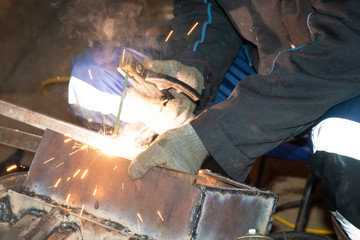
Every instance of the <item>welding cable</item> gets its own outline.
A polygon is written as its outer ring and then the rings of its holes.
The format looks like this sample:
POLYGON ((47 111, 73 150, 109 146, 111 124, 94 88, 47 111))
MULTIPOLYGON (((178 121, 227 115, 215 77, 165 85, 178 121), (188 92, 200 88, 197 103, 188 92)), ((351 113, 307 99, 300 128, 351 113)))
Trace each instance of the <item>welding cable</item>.
POLYGON ((46 96, 48 95, 48 92, 45 87, 48 85, 56 83, 64 82, 68 82, 70 81, 70 77, 68 76, 64 77, 60 77, 50 78, 45 80, 41 82, 40 87, 40 89, 43 95, 46 96))
MULTIPOLYGON (((319 229, 306 228, 305 231, 305 232, 317 234, 327 235, 331 235, 335 233, 333 230, 319 229)), ((291 229, 295 229, 295 224, 291 223, 286 220, 282 218, 277 215, 274 215, 274 219, 287 226, 293 228, 291 229)))

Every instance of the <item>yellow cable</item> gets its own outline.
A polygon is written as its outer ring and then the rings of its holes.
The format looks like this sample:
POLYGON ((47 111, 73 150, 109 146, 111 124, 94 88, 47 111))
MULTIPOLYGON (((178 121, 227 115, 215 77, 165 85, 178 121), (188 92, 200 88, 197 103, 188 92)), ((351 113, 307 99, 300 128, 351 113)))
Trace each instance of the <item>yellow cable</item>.
MULTIPOLYGON (((321 234, 326 235, 334 234, 334 232, 333 230, 317 229, 306 228, 305 231, 306 232, 317 234, 321 234)), ((274 215, 274 219, 282 223, 287 226, 292 228, 295 229, 295 224, 291 223, 284 219, 276 215, 274 215)))
POLYGON ((50 78, 45 80, 41 82, 40 87, 40 89, 44 96, 47 96, 48 94, 47 90, 45 88, 47 85, 61 82, 68 82, 70 79, 70 77, 66 77, 68 76, 64 77, 60 77, 50 78))

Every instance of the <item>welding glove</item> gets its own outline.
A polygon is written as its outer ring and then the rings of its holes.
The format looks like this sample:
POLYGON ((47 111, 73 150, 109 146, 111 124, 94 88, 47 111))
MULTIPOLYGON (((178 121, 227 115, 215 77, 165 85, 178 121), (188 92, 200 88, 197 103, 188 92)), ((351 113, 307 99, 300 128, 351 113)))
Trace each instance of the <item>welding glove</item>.
MULTIPOLYGON (((165 102, 160 97, 156 98, 148 97, 143 95, 132 86, 127 93, 123 108, 122 118, 121 119, 126 122, 134 122, 139 121, 144 123, 151 129, 158 134, 160 134, 170 129, 176 128, 185 124, 194 118, 194 111, 197 104, 185 94, 174 88, 169 89, 169 92, 174 98, 165 102)), ((203 76, 196 68, 187 66, 177 61, 171 60, 161 61, 163 60, 150 60, 146 57, 141 63, 144 67, 153 71, 167 75, 177 79, 185 83, 194 89, 200 94, 203 88, 204 84, 203 76)), ((162 87, 166 89, 166 80, 161 81, 162 87)))
POLYGON ((130 88, 128 91, 124 102, 121 120, 127 122, 132 123, 137 122, 141 122, 158 134, 160 134, 170 129, 176 128, 188 122, 194 118, 195 103, 182 93, 177 93, 176 90, 171 89, 170 93, 175 97, 164 104, 162 98, 152 98, 143 95, 134 88, 130 88))
POLYGON ((167 168, 192 174, 197 174, 204 160, 209 153, 208 152, 193 128, 190 124, 187 124, 182 127, 170 130, 161 135, 150 145, 148 149, 138 155, 131 163, 128 170, 130 177, 134 179, 142 177, 151 168, 157 166, 163 166, 167 168))
MULTIPOLYGON (((151 60, 148 58, 144 58, 141 63, 146 69, 172 77, 184 83, 188 86, 193 88, 200 96, 204 87, 204 79, 202 73, 194 67, 189 66, 185 65, 178 61, 174 60, 151 60)), ((166 81, 162 81, 163 85, 159 88, 166 88, 166 81)), ((186 95, 186 88, 182 89, 184 90, 186 95)), ((194 101, 199 100, 197 99, 193 99, 194 101)))

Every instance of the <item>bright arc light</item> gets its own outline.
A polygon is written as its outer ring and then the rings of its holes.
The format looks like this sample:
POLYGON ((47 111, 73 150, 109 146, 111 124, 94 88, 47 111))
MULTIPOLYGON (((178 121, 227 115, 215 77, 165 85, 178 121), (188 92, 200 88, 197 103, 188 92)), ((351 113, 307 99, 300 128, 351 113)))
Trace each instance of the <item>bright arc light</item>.
POLYGON ((109 156, 119 156, 127 159, 132 160, 140 153, 146 149, 146 147, 138 147, 136 146, 134 138, 133 138, 129 136, 122 136, 118 137, 114 137, 116 138, 110 137, 106 140, 108 141, 102 141, 100 146, 100 143, 99 146, 93 146, 99 148, 103 153, 109 156))

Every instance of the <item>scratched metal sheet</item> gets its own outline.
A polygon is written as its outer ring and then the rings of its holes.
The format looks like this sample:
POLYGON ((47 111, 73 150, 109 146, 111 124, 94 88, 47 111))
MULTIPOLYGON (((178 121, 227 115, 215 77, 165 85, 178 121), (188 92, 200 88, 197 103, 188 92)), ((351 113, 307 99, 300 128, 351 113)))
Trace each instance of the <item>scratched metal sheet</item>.
POLYGON ((213 236, 217 235, 217 239, 232 240, 236 236, 241 236, 247 234, 250 229, 256 229, 258 233, 265 234, 269 232, 271 225, 269 220, 272 219, 273 212, 275 209, 275 195, 269 192, 257 191, 252 191, 241 189, 216 188, 205 186, 203 188, 204 195, 201 213, 196 230, 196 235, 197 239, 214 239, 213 236))
MULTIPOLYGON (((132 180, 128 175, 127 171, 130 161, 119 157, 110 157, 102 154, 96 149, 86 148, 79 150, 83 145, 74 141, 65 142, 68 137, 51 130, 46 130, 40 143, 31 166, 24 186, 37 194, 49 197, 59 204, 77 209, 78 213, 90 214, 100 219, 104 219, 116 222, 126 227, 132 232, 143 235, 147 235, 152 239, 231 239, 247 232, 250 225, 264 233, 266 232, 265 227, 270 225, 272 211, 275 205, 276 199, 275 195, 269 195, 269 201, 265 201, 262 196, 260 201, 255 197, 251 198, 247 195, 258 195, 258 190, 251 190, 234 191, 235 187, 228 188, 208 187, 194 183, 198 176, 181 173, 160 168, 151 169, 142 179, 132 180), (219 221, 224 223, 218 228, 219 221)), ((207 185, 212 185, 207 183, 206 179, 201 181, 207 185)))

